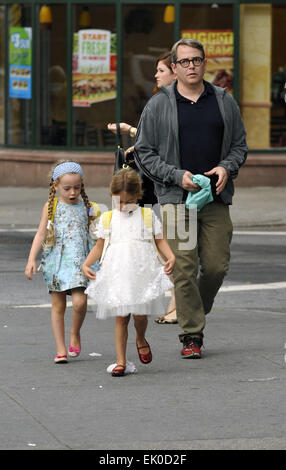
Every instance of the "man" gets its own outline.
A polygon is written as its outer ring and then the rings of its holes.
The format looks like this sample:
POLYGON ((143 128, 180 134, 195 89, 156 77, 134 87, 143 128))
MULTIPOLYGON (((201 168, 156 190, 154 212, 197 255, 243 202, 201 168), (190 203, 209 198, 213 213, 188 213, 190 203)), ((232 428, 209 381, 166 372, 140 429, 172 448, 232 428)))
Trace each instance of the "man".
MULTIPOLYGON (((205 315, 210 312, 216 295, 222 283, 229 266, 232 225, 229 214, 229 209, 234 191, 233 181, 247 156, 246 133, 236 102, 224 89, 212 85, 203 79, 207 62, 202 44, 194 39, 181 39, 172 48, 172 67, 177 79, 171 86, 161 88, 161 92, 151 98, 144 109, 139 124, 135 142, 136 162, 139 168, 154 181, 156 194, 163 211, 163 220, 165 235, 176 257, 176 265, 173 273, 178 321, 183 331, 179 336, 183 346, 181 352, 182 358, 200 358, 205 324, 205 315), (184 204, 189 191, 196 192, 201 189, 190 179, 193 174, 203 174, 210 178, 214 201, 207 204, 197 213, 197 245, 188 249, 184 247, 178 234, 173 235, 174 225, 178 230, 181 214, 180 207, 184 204)), ((183 216, 188 227, 189 211, 183 206, 183 216)))

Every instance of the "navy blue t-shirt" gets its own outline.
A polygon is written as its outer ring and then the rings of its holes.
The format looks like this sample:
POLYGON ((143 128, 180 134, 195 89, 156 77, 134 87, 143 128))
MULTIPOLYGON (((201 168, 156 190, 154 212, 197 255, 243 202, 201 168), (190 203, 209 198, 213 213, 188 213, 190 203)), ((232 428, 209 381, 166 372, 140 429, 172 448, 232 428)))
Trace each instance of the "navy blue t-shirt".
MULTIPOLYGON (((181 168, 187 170, 195 174, 203 174, 218 165, 220 158, 224 127, 223 120, 218 105, 215 93, 213 89, 208 83, 204 81, 205 89, 196 103, 182 96, 175 86, 175 91, 177 103, 179 131, 179 143, 181 163, 181 168)), ((215 175, 211 180, 214 198, 218 199, 215 193, 215 185, 217 178, 215 175)))

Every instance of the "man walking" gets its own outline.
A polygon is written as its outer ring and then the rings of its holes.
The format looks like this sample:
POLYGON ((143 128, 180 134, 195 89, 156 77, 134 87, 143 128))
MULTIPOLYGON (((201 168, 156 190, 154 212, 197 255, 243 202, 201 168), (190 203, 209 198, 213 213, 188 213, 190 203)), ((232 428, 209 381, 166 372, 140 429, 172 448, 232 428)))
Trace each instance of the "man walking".
POLYGON ((143 111, 137 131, 135 147, 135 157, 137 165, 146 175, 154 181, 156 194, 162 209, 165 236, 176 256, 176 264, 173 272, 177 313, 179 325, 183 330, 179 337, 183 345, 181 352, 182 358, 200 358, 205 324, 205 315, 210 312, 216 295, 221 286, 229 266, 232 225, 229 213, 229 209, 234 191, 233 181, 247 156, 246 132, 235 100, 224 89, 212 85, 203 79, 207 63, 202 43, 193 39, 181 39, 172 48, 172 68, 178 79, 169 87, 161 87, 161 91, 150 99, 143 111), (210 178, 213 197, 214 201, 205 205, 197 214, 197 242, 195 247, 186 248, 181 242, 178 228, 182 217, 189 228, 189 212, 184 206, 188 192, 196 192, 201 189, 190 178, 196 174, 203 174, 210 178))

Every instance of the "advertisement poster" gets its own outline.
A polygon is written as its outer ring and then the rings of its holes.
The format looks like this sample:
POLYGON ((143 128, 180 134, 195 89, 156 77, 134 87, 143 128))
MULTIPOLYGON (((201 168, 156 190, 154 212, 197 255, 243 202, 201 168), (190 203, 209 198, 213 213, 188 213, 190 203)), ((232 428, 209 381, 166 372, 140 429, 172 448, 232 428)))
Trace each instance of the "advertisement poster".
POLYGON ((198 40, 203 44, 207 60, 207 66, 204 78, 215 85, 226 88, 232 94, 233 84, 233 57, 234 39, 232 30, 182 30, 182 37, 189 38, 193 38, 198 40))
POLYGON ((82 30, 74 34, 73 51, 73 68, 72 79, 73 101, 73 106, 78 107, 90 107, 92 104, 116 98, 116 35, 107 30, 90 29, 86 30, 82 30))
POLYGON ((26 27, 10 27, 9 34, 9 98, 31 99, 31 92, 32 88, 31 86, 32 40, 32 28, 26 27))

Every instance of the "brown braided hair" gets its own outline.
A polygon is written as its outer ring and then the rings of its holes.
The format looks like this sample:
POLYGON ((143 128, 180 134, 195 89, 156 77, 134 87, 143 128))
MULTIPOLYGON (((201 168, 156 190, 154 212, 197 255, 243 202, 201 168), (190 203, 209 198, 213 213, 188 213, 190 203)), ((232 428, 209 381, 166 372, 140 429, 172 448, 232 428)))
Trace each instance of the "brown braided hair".
MULTIPOLYGON (((56 192, 54 185, 53 179, 51 179, 49 186, 49 194, 47 211, 48 213, 48 221, 52 221, 53 209, 54 200, 56 192)), ((54 227, 52 223, 49 223, 47 231, 46 238, 44 242, 43 247, 45 249, 49 248, 54 245, 55 242, 55 238, 54 227)))
MULTIPOLYGON (((56 162, 52 167, 49 173, 49 194, 47 211, 48 213, 48 222, 52 221, 54 201, 56 193, 55 184, 60 182, 60 177, 54 182, 53 177, 54 169, 60 164, 66 162, 70 162, 79 163, 74 160, 64 160, 64 159, 56 162)), ((97 216, 89 214, 89 210, 92 206, 85 191, 84 184, 81 177, 81 196, 85 205, 87 211, 88 219, 88 226, 90 225, 91 221, 95 220, 97 216)), ((54 225, 51 222, 48 227, 46 238, 43 247, 45 248, 49 248, 54 245, 55 241, 54 225)), ((76 174, 73 172, 69 174, 76 174)))
POLYGON ((88 224, 89 226, 91 222, 96 219, 96 215, 90 215, 89 212, 90 208, 91 210, 92 205, 89 200, 87 194, 86 195, 84 184, 82 180, 81 191, 81 196, 82 198, 84 203, 87 210, 88 220, 88 224))

